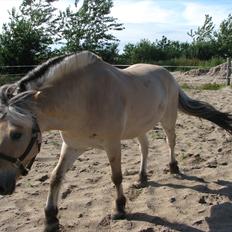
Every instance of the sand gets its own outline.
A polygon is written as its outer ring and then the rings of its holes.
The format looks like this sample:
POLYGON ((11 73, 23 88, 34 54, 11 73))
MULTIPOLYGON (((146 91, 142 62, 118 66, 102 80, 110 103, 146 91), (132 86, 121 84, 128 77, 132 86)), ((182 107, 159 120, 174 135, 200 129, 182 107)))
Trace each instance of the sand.
MULTIPOLYGON (((112 221, 110 215, 112 211, 115 190, 111 181, 110 169, 106 155, 104 151, 94 149, 82 155, 75 163, 72 169, 68 172, 61 191, 59 205, 59 214, 60 222, 63 226, 62 231, 75 231, 82 232, 103 231, 122 232, 126 231, 135 232, 172 232, 176 231, 193 232, 209 231, 214 232, 232 232, 232 148, 231 144, 232 138, 226 132, 209 122, 179 113, 176 129, 177 138, 176 153, 182 175, 171 175, 168 170, 168 164, 170 159, 164 133, 159 125, 149 132, 149 139, 150 143, 148 167, 149 181, 147 187, 140 189, 133 188, 132 185, 138 178, 140 156, 137 139, 122 142, 122 166, 124 179, 123 183, 125 194, 127 198, 127 206, 128 220, 112 221)), ((10 196, 0 196, 0 232, 20 232, 43 231, 44 207, 48 190, 50 173, 58 161, 61 142, 58 132, 44 133, 42 149, 36 160, 31 171, 28 176, 21 179, 17 184, 16 192, 10 196)), ((210 103, 220 110, 232 112, 232 89, 228 88, 214 91, 198 90, 199 89, 186 90, 187 94, 193 97, 210 103)), ((209 76, 193 77, 174 73, 179 83, 188 83, 192 85, 217 81, 222 82, 222 78, 209 76)))

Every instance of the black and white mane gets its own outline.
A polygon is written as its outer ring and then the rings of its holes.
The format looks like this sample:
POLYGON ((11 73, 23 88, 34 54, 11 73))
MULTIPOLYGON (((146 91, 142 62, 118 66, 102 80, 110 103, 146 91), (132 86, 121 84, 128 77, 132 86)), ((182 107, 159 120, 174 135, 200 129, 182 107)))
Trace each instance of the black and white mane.
POLYGON ((17 120, 21 119, 21 121, 25 120, 25 116, 31 114, 27 110, 32 107, 32 103, 29 99, 28 96, 32 95, 34 92, 39 90, 44 87, 47 83, 51 83, 54 80, 63 76, 69 72, 71 72, 75 69, 85 67, 89 64, 91 64, 100 59, 99 57, 92 53, 87 51, 84 51, 79 53, 64 55, 52 58, 38 66, 32 70, 25 76, 17 82, 12 84, 7 84, 0 87, 0 118, 7 114, 8 115, 17 120))
POLYGON ((52 81, 61 77, 68 73, 73 71, 76 69, 84 67, 88 65, 89 64, 93 63, 97 60, 99 60, 99 57, 92 53, 88 51, 83 51, 83 52, 72 54, 59 56, 48 60, 48 61, 40 65, 31 71, 17 83, 18 87, 17 93, 22 92, 29 90, 38 90, 46 85, 47 82, 51 83, 52 81))
POLYGON ((87 51, 82 52, 73 54, 65 55, 60 56, 52 58, 38 66, 32 70, 16 83, 4 85, 0 87, 0 102, 3 104, 7 104, 7 101, 16 95, 18 95, 21 93, 26 92, 30 90, 35 90, 37 91, 44 86, 46 86, 46 83, 58 78, 61 77, 68 72, 71 72, 77 68, 81 68, 93 63, 99 59, 99 57, 92 53, 87 51))
POLYGON ((18 92, 23 92, 29 90, 27 89, 32 89, 31 87, 31 83, 36 82, 36 83, 38 86, 37 87, 42 84, 40 78, 45 75, 50 69, 51 68, 63 61, 68 55, 63 55, 61 56, 60 56, 52 58, 38 66, 34 69, 32 70, 24 77, 18 82, 18 92))

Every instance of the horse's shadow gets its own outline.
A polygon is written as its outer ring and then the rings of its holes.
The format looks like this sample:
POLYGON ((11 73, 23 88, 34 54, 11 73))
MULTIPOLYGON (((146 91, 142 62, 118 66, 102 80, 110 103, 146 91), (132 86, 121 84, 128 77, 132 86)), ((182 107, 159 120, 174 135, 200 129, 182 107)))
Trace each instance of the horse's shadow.
POLYGON ((202 178, 197 177, 184 174, 179 174, 181 175, 175 176, 179 179, 188 180, 192 181, 199 182, 199 184, 192 186, 188 186, 180 184, 171 184, 173 183, 162 184, 152 181, 148 181, 147 185, 145 186, 157 187, 161 187, 163 186, 172 188, 177 189, 191 189, 198 192, 208 194, 214 194, 228 197, 232 202, 232 182, 228 181, 221 180, 217 180, 215 183, 222 186, 222 188, 217 190, 213 189, 211 189, 205 184, 209 183, 207 182, 202 178))
POLYGON ((215 205, 211 208, 210 217, 206 218, 206 222, 208 223, 209 228, 209 232, 231 232, 232 230, 232 203, 230 202, 224 202, 224 203, 216 205, 215 205))
POLYGON ((148 222, 152 224, 163 226, 167 227, 174 230, 184 232, 203 232, 203 231, 198 229, 181 223, 177 223, 169 222, 168 220, 155 216, 149 215, 145 213, 131 213, 127 215, 126 219, 128 220, 139 221, 148 222))
MULTIPOLYGON (((164 184, 157 183, 149 180, 146 186, 159 187, 165 186, 176 189, 181 189, 188 188, 201 193, 218 195, 228 197, 232 202, 232 182, 222 180, 218 180, 216 183, 223 187, 217 190, 209 188, 206 184, 207 182, 203 179, 198 177, 186 175, 181 173, 177 178, 184 179, 199 182, 199 184, 193 186, 189 186, 178 184, 174 184, 170 183, 164 184)), ((207 224, 209 228, 209 232, 232 232, 232 203, 228 202, 223 203, 212 206, 210 216, 205 218, 207 224)), ((165 226, 178 231, 193 232, 203 232, 202 230, 195 228, 185 224, 168 222, 170 221, 156 216, 152 216, 144 213, 132 213, 127 215, 127 220, 142 221, 152 223, 152 224, 165 226)))

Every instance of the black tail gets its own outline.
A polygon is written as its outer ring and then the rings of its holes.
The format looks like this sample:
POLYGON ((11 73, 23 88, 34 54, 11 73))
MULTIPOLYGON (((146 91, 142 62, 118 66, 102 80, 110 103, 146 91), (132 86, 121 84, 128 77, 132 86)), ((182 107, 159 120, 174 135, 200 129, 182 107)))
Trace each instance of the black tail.
POLYGON ((220 127, 224 129, 231 134, 232 134, 232 114, 226 113, 224 113, 219 111, 209 104, 205 102, 192 99, 189 97, 180 89, 179 92, 179 104, 178 108, 183 112, 190 115, 205 119, 210 121, 214 123, 220 127))

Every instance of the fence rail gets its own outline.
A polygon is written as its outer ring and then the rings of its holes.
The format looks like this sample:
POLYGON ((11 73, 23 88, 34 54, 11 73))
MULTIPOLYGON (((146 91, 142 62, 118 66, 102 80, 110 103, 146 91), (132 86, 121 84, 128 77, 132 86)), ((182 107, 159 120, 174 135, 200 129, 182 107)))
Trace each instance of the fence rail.
MULTIPOLYGON (((0 66, 0 78, 8 76, 13 76, 17 77, 24 76, 27 72, 36 67, 38 66, 36 65, 6 65, 4 66, 0 66), (22 70, 21 72, 18 70, 22 70)), ((204 68, 208 68, 210 67, 196 66, 184 66, 166 65, 161 66, 168 69, 170 68, 172 69, 176 68, 183 69, 191 69, 204 68)), ((128 64, 124 65, 125 64, 114 64, 112 65, 118 68, 123 69, 127 68, 132 65, 128 64)))
MULTIPOLYGON (((3 79, 9 78, 10 79, 8 81, 11 82, 15 79, 12 78, 18 79, 23 76, 27 74, 26 73, 37 66, 38 65, 15 65, 9 66, 11 65, 7 65, 3 66, 0 66, 0 81, 3 79), (23 71, 19 73, 19 72, 12 73, 12 71, 14 71, 18 70, 19 69, 23 70, 23 71), (10 70, 7 72, 5 71, 10 70)), ((178 68, 181 69, 198 69, 202 68, 206 69, 211 67, 195 66, 190 66, 186 65, 186 66, 165 65, 161 66, 168 69, 178 68)), ((232 65, 231 67, 231 58, 228 58, 227 61, 227 69, 226 84, 229 85, 230 85, 231 81, 232 65)), ((130 66, 131 65, 117 64, 112 65, 118 68, 123 69, 124 69, 130 66)), ((7 82, 7 80, 5 80, 6 82, 7 82)))
MULTIPOLYGON (((179 65, 181 66, 169 65, 159 65, 165 68, 209 68, 211 67, 199 66, 185 66, 183 65, 184 66, 179 65)), ((38 65, 13 65, 11 66, 0 66, 0 71, 1 69, 16 68, 34 68, 38 65)), ((121 64, 113 64, 113 66, 120 68, 126 68, 130 66, 132 65, 130 64, 125 64, 127 65, 121 64)))

